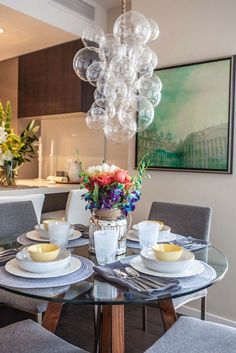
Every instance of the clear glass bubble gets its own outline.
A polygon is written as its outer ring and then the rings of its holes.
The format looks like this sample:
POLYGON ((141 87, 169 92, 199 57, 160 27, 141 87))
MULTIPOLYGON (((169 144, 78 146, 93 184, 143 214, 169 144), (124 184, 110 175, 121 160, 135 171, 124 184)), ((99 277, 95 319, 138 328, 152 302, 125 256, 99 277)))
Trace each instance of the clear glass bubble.
POLYGON ((96 48, 90 47, 86 47, 81 49, 75 54, 73 61, 73 67, 75 72, 82 80, 87 81, 86 72, 88 67, 94 62, 98 62, 100 61, 99 50, 96 48))
POLYGON ((158 38, 158 37, 160 33, 158 24, 152 19, 150 17, 148 20, 150 26, 151 34, 150 32, 150 37, 148 41, 149 42, 153 41, 158 38))
POLYGON ((105 69, 101 72, 97 81, 97 86, 105 84, 110 78, 111 76, 111 74, 107 66, 105 64, 105 69))
POLYGON ((128 90, 126 83, 122 80, 118 78, 114 79, 111 79, 107 81, 107 84, 110 90, 115 92, 115 103, 116 105, 120 104, 125 97, 126 97, 128 90))
POLYGON ((124 43, 128 40, 136 41, 141 44, 146 43, 150 37, 151 31, 150 27, 149 22, 141 13, 134 11, 128 11, 117 18, 114 25, 113 29, 113 33, 115 38, 122 43, 124 43))
POLYGON ((107 113, 105 109, 93 103, 93 104, 90 110, 92 118, 93 118, 93 122, 99 127, 96 128, 103 128, 108 119, 108 117, 107 113))
POLYGON ((116 98, 116 94, 114 86, 113 86, 109 81, 104 84, 100 85, 97 85, 98 92, 106 98, 111 100, 115 100, 116 98))
POLYGON ((146 97, 135 95, 137 96, 133 96, 128 107, 123 105, 122 105, 118 115, 119 119, 122 125, 126 125, 127 121, 132 121, 136 122, 137 126, 137 132, 141 132, 147 129, 151 124, 153 120, 154 116, 154 109, 152 104, 146 97))
POLYGON ((101 98, 106 98, 100 93, 99 93, 98 89, 95 89, 94 94, 94 100, 97 100, 101 98))
POLYGON ((113 102, 106 98, 102 98, 95 100, 95 101, 92 106, 91 109, 96 106, 98 106, 102 108, 106 111, 108 118, 114 116, 116 112, 115 105, 114 106, 113 102))
POLYGON ((101 40, 99 44, 100 49, 107 62, 109 63, 114 56, 122 57, 125 53, 125 47, 121 45, 119 41, 118 41, 114 38, 113 34, 109 33, 108 34, 104 34, 106 35, 101 40))
POLYGON ((116 115, 113 119, 109 119, 107 123, 104 128, 104 133, 106 137, 108 140, 113 142, 119 144, 129 143, 131 139, 132 139, 136 132, 136 126, 135 122, 129 124, 129 126, 123 126, 120 122, 117 116, 116 115))
POLYGON ((133 83, 136 77, 135 69, 134 68, 132 64, 132 63, 128 57, 124 57, 120 58, 116 56, 111 60, 109 67, 109 69, 112 75, 118 79, 122 79, 124 82, 129 83, 133 83))
POLYGON ((96 86, 96 83, 101 73, 104 69, 105 65, 103 62, 99 62, 95 61, 88 67, 86 71, 86 75, 88 82, 92 85, 96 86))
POLYGON ((104 36, 104 33, 100 26, 92 25, 92 24, 88 27, 85 27, 82 32, 81 39, 85 47, 86 46, 94 47, 98 48, 99 47, 99 43, 103 40, 104 36))
POLYGON ((86 116, 86 123, 89 128, 99 129, 103 129, 107 120, 107 115, 105 111, 101 108, 96 106, 89 110, 86 116))
POLYGON ((149 78, 141 78, 139 81, 139 94, 145 97, 151 102, 153 106, 157 106, 160 102, 161 98, 161 93, 160 93, 162 86, 159 77, 154 75, 155 76, 153 76, 149 78))
POLYGON ((152 55, 151 66, 155 69, 156 68, 158 63, 158 59, 156 54, 152 49, 152 55))

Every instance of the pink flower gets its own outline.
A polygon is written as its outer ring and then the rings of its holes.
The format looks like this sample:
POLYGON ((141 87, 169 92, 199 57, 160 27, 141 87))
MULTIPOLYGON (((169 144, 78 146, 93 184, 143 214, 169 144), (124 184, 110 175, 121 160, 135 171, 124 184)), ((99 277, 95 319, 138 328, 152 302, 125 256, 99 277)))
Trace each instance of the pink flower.
POLYGON ((113 180, 120 183, 124 183, 126 178, 128 174, 128 172, 127 171, 122 169, 119 169, 115 171, 114 175, 113 180))

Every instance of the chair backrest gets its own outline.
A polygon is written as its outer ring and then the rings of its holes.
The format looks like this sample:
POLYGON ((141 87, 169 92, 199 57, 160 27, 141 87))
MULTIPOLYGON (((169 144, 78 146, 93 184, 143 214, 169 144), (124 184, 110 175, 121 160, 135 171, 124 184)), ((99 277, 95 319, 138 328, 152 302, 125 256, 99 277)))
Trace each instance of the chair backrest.
POLYGON ((90 211, 85 209, 85 208, 87 204, 81 197, 87 191, 84 189, 76 189, 70 191, 67 202, 65 214, 65 220, 66 220, 72 224, 78 224, 89 225, 89 220, 91 216, 91 215, 90 211))
POLYGON ((170 226, 173 233, 181 234, 186 236, 190 236, 204 240, 209 240, 210 229, 212 209, 208 207, 204 207, 188 205, 171 203, 163 202, 153 202, 150 211, 148 219, 151 220, 159 220, 170 226))
POLYGON ((9 202, 0 204, 0 238, 14 238, 19 235, 26 232, 31 231, 38 222, 33 205, 32 201, 23 201, 21 202, 9 202))
POLYGON ((0 204, 3 203, 9 202, 32 201, 36 215, 37 219, 37 222, 40 223, 41 219, 42 210, 43 204, 45 198, 44 194, 28 194, 24 195, 6 196, 0 196, 0 204))

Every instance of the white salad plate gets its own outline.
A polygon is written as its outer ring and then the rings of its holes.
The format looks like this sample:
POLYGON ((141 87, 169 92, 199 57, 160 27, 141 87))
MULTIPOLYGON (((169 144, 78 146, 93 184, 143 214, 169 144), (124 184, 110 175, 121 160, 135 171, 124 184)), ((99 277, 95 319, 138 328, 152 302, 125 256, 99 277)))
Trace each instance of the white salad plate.
POLYGON ((160 277, 164 277, 181 278, 194 276, 199 274, 203 272, 205 267, 204 266, 200 261, 196 260, 195 259, 192 265, 192 266, 180 272, 173 273, 161 272, 152 270, 148 268, 143 264, 141 256, 137 256, 130 260, 130 264, 133 268, 142 273, 146 274, 160 277))
POLYGON ((154 252, 151 247, 147 249, 143 249, 140 254, 144 266, 154 271, 162 272, 167 273, 177 273, 185 270, 191 267, 193 264, 195 260, 195 255, 189 251, 184 249, 183 252, 182 256, 176 261, 161 261, 156 258, 154 252))
MULTIPOLYGON (((176 235, 172 233, 164 234, 162 234, 162 231, 160 231, 159 236, 158 242, 167 242, 174 241, 176 239, 176 235)), ((139 242, 138 230, 130 230, 127 234, 127 239, 135 242, 139 242)))
POLYGON ((16 259, 19 267, 24 270, 28 272, 37 273, 41 273, 39 274, 45 273, 54 272, 52 271, 60 270, 64 268, 69 264, 71 256, 71 252, 69 250, 65 250, 61 249, 58 256, 55 260, 47 262, 37 262, 32 260, 27 250, 27 248, 26 248, 16 254, 16 259))
MULTIPOLYGON (((49 239, 41 238, 39 234, 36 230, 34 230, 27 233, 26 232, 26 236, 28 239, 40 242, 49 242, 49 239)), ((72 235, 69 237, 69 241, 77 239, 81 237, 82 235, 83 234, 79 231, 78 230, 74 230, 72 235)))
POLYGON ((17 260, 15 258, 7 262, 5 266, 5 270, 9 273, 15 276, 27 278, 33 278, 37 279, 48 278, 60 277, 71 274, 77 270, 81 267, 81 263, 79 259, 77 257, 71 256, 70 260, 67 266, 63 269, 58 269, 55 271, 50 272, 46 273, 33 273, 26 271, 19 267, 17 260))

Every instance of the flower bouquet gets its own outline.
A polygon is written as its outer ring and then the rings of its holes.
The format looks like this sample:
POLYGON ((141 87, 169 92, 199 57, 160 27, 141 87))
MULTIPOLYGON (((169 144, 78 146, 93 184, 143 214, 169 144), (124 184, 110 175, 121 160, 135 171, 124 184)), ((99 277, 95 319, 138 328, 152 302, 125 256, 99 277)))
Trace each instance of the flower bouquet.
POLYGON ((40 126, 34 126, 34 121, 30 122, 24 131, 19 135, 14 132, 11 126, 11 105, 9 100, 6 105, 6 109, 4 110, 2 105, 0 101, 0 185, 7 186, 14 184, 14 178, 16 174, 17 170, 24 162, 29 161, 37 156, 37 153, 34 148, 37 144, 38 138, 35 136, 40 126))
POLYGON ((81 181, 82 187, 86 187, 87 191, 83 196, 84 200, 88 202, 86 208, 91 210, 92 214, 90 232, 92 239, 90 243, 90 251, 94 253, 93 232, 98 229, 115 229, 119 231, 119 241, 117 253, 118 254, 124 253, 126 249, 126 244, 127 222, 126 217, 130 212, 134 210, 137 202, 140 198, 141 194, 140 190, 142 186, 142 181, 146 166, 146 165, 143 159, 139 164, 137 172, 134 176, 130 176, 127 171, 120 168, 114 165, 109 166, 108 164, 104 163, 101 165, 90 167, 84 172, 81 175, 81 181))

